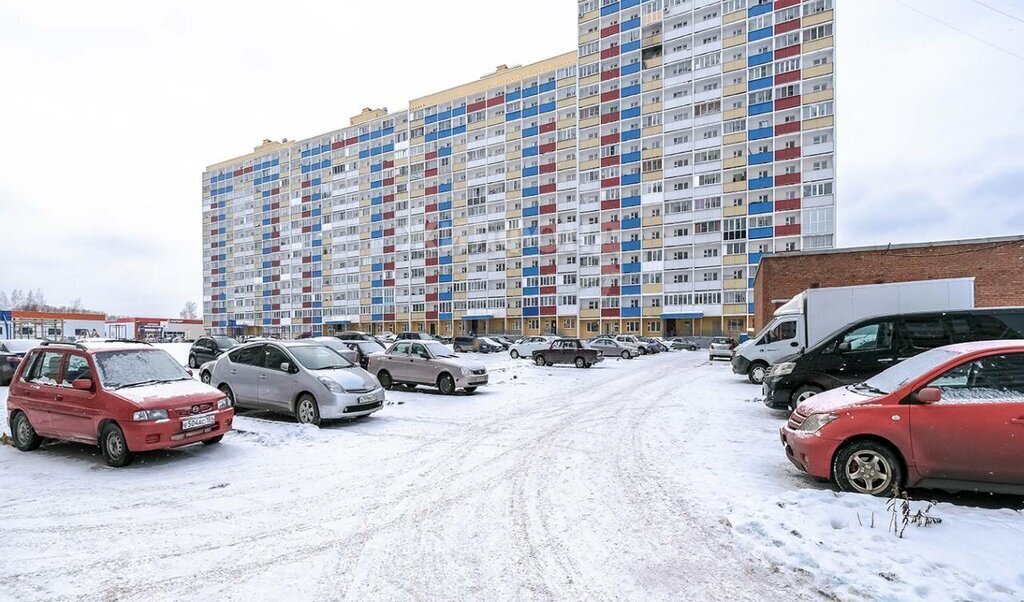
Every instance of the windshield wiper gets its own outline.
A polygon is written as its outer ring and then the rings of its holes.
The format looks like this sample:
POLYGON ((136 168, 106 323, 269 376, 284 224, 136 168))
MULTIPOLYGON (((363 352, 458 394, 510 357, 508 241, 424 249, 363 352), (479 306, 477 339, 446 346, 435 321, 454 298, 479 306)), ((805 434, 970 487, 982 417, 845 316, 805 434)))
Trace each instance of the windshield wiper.
POLYGON ((351 365, 333 365, 323 366, 319 368, 317 368, 317 370, 340 369, 351 367, 353 365, 349 364, 351 365))
POLYGON ((851 386, 856 390, 862 390, 867 391, 871 393, 878 394, 886 394, 887 392, 880 389, 876 387, 868 385, 865 383, 858 383, 851 386))
POLYGON ((117 386, 115 389, 129 388, 154 384, 158 384, 181 381, 184 380, 191 380, 193 379, 181 377, 183 378, 163 379, 150 379, 133 383, 130 383, 117 386))

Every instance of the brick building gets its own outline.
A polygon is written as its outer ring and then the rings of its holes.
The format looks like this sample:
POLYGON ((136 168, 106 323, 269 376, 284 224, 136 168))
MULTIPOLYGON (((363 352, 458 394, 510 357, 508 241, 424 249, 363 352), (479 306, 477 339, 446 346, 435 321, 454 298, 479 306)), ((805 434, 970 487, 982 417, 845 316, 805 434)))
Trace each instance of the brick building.
POLYGON ((779 305, 805 289, 961 277, 975 277, 975 304, 980 307, 1007 306, 1024 306, 1024 236, 851 248, 770 255, 762 258, 754 283, 755 330, 759 330, 768 322, 779 305))

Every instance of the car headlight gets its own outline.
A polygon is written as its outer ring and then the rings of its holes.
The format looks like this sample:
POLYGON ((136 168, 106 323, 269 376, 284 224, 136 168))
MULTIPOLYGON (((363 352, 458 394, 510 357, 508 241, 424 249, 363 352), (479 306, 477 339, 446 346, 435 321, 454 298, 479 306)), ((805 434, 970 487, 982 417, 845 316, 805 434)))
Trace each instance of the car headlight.
POLYGON ((345 393, 346 391, 342 385, 336 381, 326 377, 319 377, 319 381, 330 391, 336 393, 345 393))
POLYGON ((168 411, 164 409, 158 410, 141 410, 133 413, 133 421, 151 421, 164 420, 168 419, 168 411))
POLYGON ((467 367, 463 367, 462 366, 461 371, 464 376, 467 376, 472 374, 472 370, 467 367))
POLYGON ((835 414, 812 414, 802 423, 798 429, 799 431, 811 433, 815 433, 828 424, 837 419, 839 416, 835 414))
POLYGON ((225 409, 231 406, 229 399, 225 397, 217 401, 217 409, 220 410, 225 409))
POLYGON ((783 362, 773 366, 770 371, 770 375, 775 376, 780 376, 787 375, 793 372, 795 366, 795 362, 783 362))

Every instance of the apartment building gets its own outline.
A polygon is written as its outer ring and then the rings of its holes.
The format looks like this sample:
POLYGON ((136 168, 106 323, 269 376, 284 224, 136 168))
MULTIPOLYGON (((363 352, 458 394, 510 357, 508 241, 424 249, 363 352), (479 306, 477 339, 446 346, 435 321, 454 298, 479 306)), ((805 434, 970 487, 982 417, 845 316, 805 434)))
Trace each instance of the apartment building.
POLYGON ((754 276, 762 254, 834 246, 834 57, 832 0, 587 0, 579 3, 578 50, 530 65, 499 69, 478 80, 412 101, 400 113, 366 109, 344 128, 302 141, 266 141, 252 153, 208 167, 204 175, 204 314, 208 328, 216 333, 296 335, 350 329, 381 331, 558 333, 586 336, 608 331, 651 335, 743 333, 752 325, 754 276))

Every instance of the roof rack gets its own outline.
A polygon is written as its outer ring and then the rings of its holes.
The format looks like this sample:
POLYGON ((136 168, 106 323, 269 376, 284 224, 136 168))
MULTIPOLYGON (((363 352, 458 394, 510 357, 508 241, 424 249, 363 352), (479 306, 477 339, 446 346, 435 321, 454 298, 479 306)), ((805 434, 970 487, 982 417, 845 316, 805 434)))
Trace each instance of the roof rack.
POLYGON ((149 342, 140 340, 120 338, 110 338, 105 340, 101 342, 108 343, 118 343, 137 344, 141 344, 149 346, 153 346, 149 342))
POLYGON ((72 346, 82 350, 88 349, 82 343, 72 342, 45 341, 44 341, 39 344, 41 347, 57 345, 68 346, 72 346))

